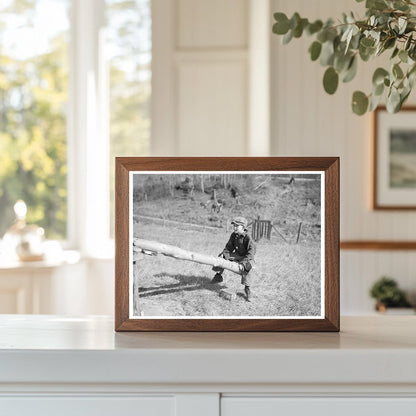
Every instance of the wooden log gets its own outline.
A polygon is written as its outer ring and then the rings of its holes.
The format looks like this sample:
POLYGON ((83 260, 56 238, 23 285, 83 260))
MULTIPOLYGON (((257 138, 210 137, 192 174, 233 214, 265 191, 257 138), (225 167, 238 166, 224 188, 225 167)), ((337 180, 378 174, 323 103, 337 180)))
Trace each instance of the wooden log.
POLYGON ((183 260, 224 268, 240 275, 241 273, 238 263, 229 261, 222 258, 193 252, 174 246, 152 241, 135 238, 133 242, 134 250, 134 256, 133 261, 137 261, 137 254, 141 252, 141 250, 162 254, 179 260, 183 260))

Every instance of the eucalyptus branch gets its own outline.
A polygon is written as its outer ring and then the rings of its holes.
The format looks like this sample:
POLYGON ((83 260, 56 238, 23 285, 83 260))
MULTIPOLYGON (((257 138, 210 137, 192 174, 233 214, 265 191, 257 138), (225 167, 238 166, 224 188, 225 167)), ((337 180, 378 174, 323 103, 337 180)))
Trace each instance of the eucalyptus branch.
MULTIPOLYGON (((416 76, 416 38, 416 7, 416 3, 410 0, 366 0, 366 19, 356 19, 353 14, 347 15, 334 26, 333 19, 328 19, 325 23, 320 20, 312 22, 296 13, 290 19, 283 13, 274 13, 276 22, 273 26, 273 32, 278 35, 283 35, 283 43, 288 43, 294 38, 298 38, 307 33, 315 38, 309 49, 310 56, 313 61, 319 60, 320 64, 326 68, 323 79, 324 90, 329 94, 334 94, 338 87, 339 81, 348 82, 354 78, 357 72, 357 61, 361 59, 365 62, 391 50, 391 66, 387 68, 377 68, 374 72, 372 82, 372 91, 369 95, 357 90, 353 93, 352 108, 355 113, 361 115, 376 108, 383 96, 387 91, 386 102, 387 109, 391 112, 396 112, 400 110, 413 88, 416 76)), ((364 0, 355 0, 359 2, 364 0)))

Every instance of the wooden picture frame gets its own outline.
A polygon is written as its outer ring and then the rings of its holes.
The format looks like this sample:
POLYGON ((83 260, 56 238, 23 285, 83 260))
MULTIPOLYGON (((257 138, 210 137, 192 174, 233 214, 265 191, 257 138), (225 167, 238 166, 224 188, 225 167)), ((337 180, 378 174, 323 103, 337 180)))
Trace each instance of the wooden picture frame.
POLYGON ((416 126, 415 122, 416 112, 416 107, 403 107, 399 113, 392 114, 388 113, 385 107, 381 106, 376 109, 373 114, 373 210, 416 210, 416 172, 414 168, 416 160, 416 126))
POLYGON ((115 239, 115 331, 339 331, 339 157, 194 158, 124 157, 116 159, 115 239), (252 235, 264 238, 258 242, 255 260, 227 259, 230 241, 254 241, 252 235), (214 273, 209 266, 219 261, 236 272, 226 272, 223 284, 210 281, 214 273), (189 248, 193 249, 187 260, 201 261, 197 263, 177 259, 189 248), (182 251, 170 252, 172 240, 182 251), (149 238, 165 245, 148 246, 149 238), (262 233, 253 234, 255 224, 261 228, 262 233), (220 221, 222 226, 212 226, 209 221, 220 221), (253 290, 254 298, 246 290, 247 286, 253 290), (217 257, 221 251, 225 258, 217 257), (215 205, 225 205, 222 210, 215 205), (266 221, 260 221, 260 214, 266 221))

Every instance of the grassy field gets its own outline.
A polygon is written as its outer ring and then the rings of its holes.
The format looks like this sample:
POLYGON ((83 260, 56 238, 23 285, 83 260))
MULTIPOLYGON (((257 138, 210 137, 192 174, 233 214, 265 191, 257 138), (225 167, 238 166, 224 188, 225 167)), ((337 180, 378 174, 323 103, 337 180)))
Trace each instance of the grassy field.
MULTIPOLYGON (((321 295, 320 254, 320 243, 312 241, 295 245, 286 243, 274 236, 271 241, 262 240, 257 244, 256 265, 256 278, 252 285, 253 301, 249 303, 245 300, 243 287, 240 282, 240 276, 228 271, 224 273, 224 282, 220 284, 210 284, 214 273, 209 266, 178 260, 161 255, 151 256, 140 254, 134 268, 133 288, 134 292, 134 316, 141 316, 313 316, 320 315, 321 295), (237 299, 230 301, 218 296, 221 289, 236 293, 237 299)), ((171 244, 184 249, 216 256, 221 252, 230 234, 223 229, 201 229, 191 230, 178 226, 164 226, 134 217, 134 237, 171 244)))

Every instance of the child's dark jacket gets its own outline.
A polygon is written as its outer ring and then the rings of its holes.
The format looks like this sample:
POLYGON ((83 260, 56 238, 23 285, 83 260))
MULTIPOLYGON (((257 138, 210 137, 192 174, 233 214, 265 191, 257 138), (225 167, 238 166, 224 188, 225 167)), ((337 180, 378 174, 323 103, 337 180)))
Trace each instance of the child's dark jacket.
POLYGON ((254 242, 252 238, 246 233, 242 235, 237 233, 233 232, 230 237, 222 253, 224 258, 228 259, 231 257, 239 257, 241 258, 240 262, 247 261, 251 262, 254 260, 254 256, 256 252, 256 247, 254 242))

